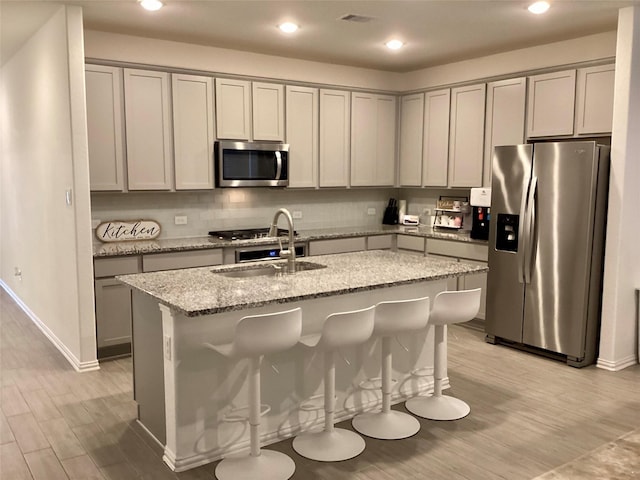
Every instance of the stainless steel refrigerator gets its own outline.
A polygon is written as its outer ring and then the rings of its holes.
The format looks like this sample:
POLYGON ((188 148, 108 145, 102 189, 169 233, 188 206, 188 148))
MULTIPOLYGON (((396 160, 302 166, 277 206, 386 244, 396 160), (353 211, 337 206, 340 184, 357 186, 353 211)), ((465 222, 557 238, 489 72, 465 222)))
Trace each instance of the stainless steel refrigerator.
POLYGON ((598 145, 592 141, 555 142, 496 147, 494 151, 491 206, 492 214, 489 237, 489 270, 487 283, 486 338, 489 343, 505 343, 543 354, 552 354, 566 360, 569 365, 580 367, 593 363, 597 353, 600 311, 606 213, 609 177, 609 147, 598 145))

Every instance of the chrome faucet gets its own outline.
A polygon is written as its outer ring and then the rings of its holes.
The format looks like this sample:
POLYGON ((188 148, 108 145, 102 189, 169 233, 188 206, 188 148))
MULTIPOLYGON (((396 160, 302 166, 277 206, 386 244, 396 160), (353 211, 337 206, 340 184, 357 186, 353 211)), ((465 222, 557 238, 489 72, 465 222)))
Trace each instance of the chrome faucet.
POLYGON ((279 253, 280 258, 287 259, 287 273, 295 273, 295 257, 296 259, 294 240, 294 228, 292 216, 288 210, 284 208, 280 208, 275 214, 270 227, 269 234, 270 237, 277 237, 277 225, 280 215, 284 215, 287 221, 289 230, 288 235, 288 249, 282 249, 282 245, 280 244, 281 249, 279 253))

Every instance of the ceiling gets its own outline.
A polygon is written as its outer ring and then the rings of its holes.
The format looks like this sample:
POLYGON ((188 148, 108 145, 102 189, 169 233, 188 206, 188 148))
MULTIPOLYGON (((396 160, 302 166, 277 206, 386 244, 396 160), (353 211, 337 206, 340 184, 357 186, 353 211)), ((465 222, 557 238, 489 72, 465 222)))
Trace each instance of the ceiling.
POLYGON ((147 12, 138 5, 136 0, 85 0, 62 2, 52 1, 0 0, 2 58, 3 62, 53 11, 58 4, 65 3, 83 6, 84 28, 183 42, 397 72, 404 72, 452 62, 616 29, 618 8, 631 5, 640 5, 640 0, 550 0, 551 8, 545 15, 532 15, 527 10, 528 1, 512 0, 296 0, 282 1, 260 0, 165 0, 165 7, 155 12, 147 12), (275 25, 288 20, 300 24, 300 29, 294 36, 279 33, 275 25), (390 51, 383 44, 394 36, 407 43, 400 51, 390 51), (368 22, 351 22, 340 19, 349 13, 370 18, 368 22))

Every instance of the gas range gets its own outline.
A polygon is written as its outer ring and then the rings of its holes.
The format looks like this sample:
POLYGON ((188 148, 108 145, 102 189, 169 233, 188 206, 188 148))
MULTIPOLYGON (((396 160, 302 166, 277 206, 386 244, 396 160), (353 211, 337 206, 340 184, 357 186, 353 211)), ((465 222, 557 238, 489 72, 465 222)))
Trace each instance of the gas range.
MULTIPOLYGON (((269 233, 269 227, 265 228, 246 229, 238 230, 211 231, 208 234, 221 240, 239 240, 254 239, 267 238, 269 233)), ((278 236, 288 236, 289 230, 278 228, 277 233, 278 236)), ((297 232, 294 231, 294 236, 297 236, 297 232)))

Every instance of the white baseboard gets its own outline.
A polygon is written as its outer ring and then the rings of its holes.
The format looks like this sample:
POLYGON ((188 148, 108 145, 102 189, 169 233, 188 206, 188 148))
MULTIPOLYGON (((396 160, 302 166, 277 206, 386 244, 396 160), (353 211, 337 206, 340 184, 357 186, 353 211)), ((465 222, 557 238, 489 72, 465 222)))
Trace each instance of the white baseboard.
POLYGON ((21 309, 41 331, 61 353, 73 367, 78 372, 94 371, 99 369, 99 364, 97 360, 82 362, 67 348, 38 316, 8 287, 4 281, 0 280, 0 285, 17 304, 21 309))
POLYGON ((638 362, 637 356, 633 354, 624 358, 615 360, 613 361, 601 358, 598 358, 597 363, 597 367, 603 369, 610 371, 619 371, 630 366, 637 364, 638 362))

